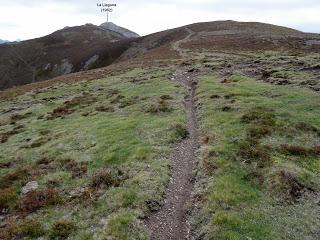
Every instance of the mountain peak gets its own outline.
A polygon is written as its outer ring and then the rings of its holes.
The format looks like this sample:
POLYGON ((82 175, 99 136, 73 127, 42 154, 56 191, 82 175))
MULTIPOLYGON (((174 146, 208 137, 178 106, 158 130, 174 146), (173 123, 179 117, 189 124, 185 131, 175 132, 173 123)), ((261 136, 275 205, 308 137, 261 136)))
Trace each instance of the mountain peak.
POLYGON ((103 23, 99 26, 101 27, 108 30, 116 32, 122 35, 127 38, 136 38, 140 36, 136 33, 125 28, 119 26, 111 22, 106 22, 104 23, 103 23))

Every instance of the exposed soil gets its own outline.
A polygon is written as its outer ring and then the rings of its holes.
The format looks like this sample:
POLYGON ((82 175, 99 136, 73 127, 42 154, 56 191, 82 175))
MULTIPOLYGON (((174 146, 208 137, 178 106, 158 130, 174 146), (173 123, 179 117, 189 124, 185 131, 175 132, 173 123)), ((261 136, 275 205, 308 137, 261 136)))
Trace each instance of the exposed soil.
POLYGON ((151 239, 163 240, 180 239, 188 239, 189 234, 188 213, 187 203, 190 201, 193 184, 192 180, 193 176, 192 172, 196 156, 196 152, 199 146, 198 141, 196 114, 194 100, 196 89, 196 74, 187 72, 186 68, 180 67, 182 68, 178 68, 172 79, 179 82, 188 89, 188 95, 185 96, 184 103, 187 114, 187 128, 189 132, 189 137, 177 144, 174 150, 170 156, 171 164, 171 177, 166 194, 164 204, 161 209, 147 220, 147 225, 152 233, 151 239))

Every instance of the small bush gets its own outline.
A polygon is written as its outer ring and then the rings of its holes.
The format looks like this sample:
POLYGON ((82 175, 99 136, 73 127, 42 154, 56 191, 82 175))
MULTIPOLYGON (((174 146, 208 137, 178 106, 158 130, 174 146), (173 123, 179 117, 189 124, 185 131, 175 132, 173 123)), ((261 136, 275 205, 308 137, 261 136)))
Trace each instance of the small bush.
POLYGON ((174 109, 172 109, 167 101, 163 99, 159 99, 157 102, 149 106, 146 110, 146 112, 155 113, 166 112, 170 112, 174 109))
POLYGON ((10 116, 10 121, 13 122, 14 122, 27 118, 33 114, 30 112, 23 114, 17 114, 17 113, 10 116))
POLYGON ((24 128, 15 128, 12 130, 8 131, 1 134, 0 135, 0 139, 1 143, 6 143, 9 139, 10 137, 20 133, 24 131, 24 128))
POLYGON ((37 221, 32 219, 26 219, 19 223, 16 222, 16 220, 10 220, 3 231, 0 235, 0 239, 21 239, 24 237, 37 238, 42 236, 46 233, 45 232, 40 222, 37 221))
POLYGON ((131 106, 138 103, 140 101, 145 99, 146 98, 142 98, 138 96, 133 96, 131 97, 130 97, 126 99, 121 100, 119 106, 119 108, 124 108, 128 106, 131 106))
POLYGON ((101 112, 114 112, 114 108, 111 106, 99 106, 95 108, 96 111, 101 112))
POLYGON ((38 138, 31 143, 28 147, 29 148, 36 148, 41 146, 45 144, 51 140, 51 138, 49 137, 41 137, 39 138, 38 138))
POLYGON ((7 168, 9 168, 11 166, 11 162, 1 162, 0 165, 0 169, 7 168))
POLYGON ((22 168, 23 169, 18 169, 14 172, 13 173, 9 173, 0 178, 0 188, 7 188, 11 187, 14 183, 18 182, 21 184, 25 184, 30 176, 28 172, 28 169, 22 168))
POLYGON ((184 125, 181 124, 177 124, 173 126, 173 140, 172 142, 183 139, 186 139, 189 135, 189 133, 187 129, 184 125))
POLYGON ((288 154, 299 156, 306 156, 310 154, 311 153, 310 149, 301 146, 295 145, 294 145, 283 144, 280 146, 281 152, 288 154))
POLYGON ((169 95, 163 95, 159 97, 161 98, 159 99, 166 100, 171 100, 174 98, 169 95))
POLYGON ((85 93, 83 95, 75 97, 70 100, 65 101, 62 106, 60 106, 56 108, 51 112, 48 113, 47 120, 52 120, 58 118, 62 118, 67 115, 72 114, 77 106, 85 107, 90 105, 96 102, 98 100, 93 96, 89 94, 85 93))
POLYGON ((202 168, 205 174, 209 176, 213 174, 216 169, 218 168, 216 164, 211 160, 207 158, 206 158, 202 160, 202 168))
POLYGON ((305 191, 314 191, 311 187, 307 187, 301 180, 297 175, 296 173, 286 170, 281 170, 276 173, 273 177, 274 178, 273 180, 274 186, 272 186, 273 188, 274 189, 278 191, 285 196, 286 200, 293 201, 295 201, 303 195, 305 191))
POLYGON ((120 102, 120 101, 126 97, 122 96, 124 95, 116 94, 110 101, 111 104, 115 104, 120 102))
POLYGON ((52 225, 49 235, 50 239, 66 239, 76 230, 76 226, 72 221, 64 220, 60 220, 52 225))
POLYGON ((106 168, 102 169, 101 169, 92 176, 90 184, 91 187, 99 188, 100 187, 104 187, 119 186, 121 180, 117 172, 106 168))
POLYGON ((45 231, 40 222, 35 220, 25 220, 19 225, 20 233, 24 236, 28 236, 34 238, 40 237, 44 235, 45 233, 45 231))
POLYGON ((47 190, 37 191, 33 191, 26 194, 22 199, 20 203, 20 207, 19 207, 21 211, 29 213, 34 212, 41 208, 58 204, 62 202, 62 198, 60 194, 57 190, 51 189, 45 189, 47 190))
POLYGON ((15 205, 18 199, 18 196, 15 190, 11 188, 8 188, 0 190, 0 210, 6 208, 8 208, 15 205))
POLYGON ((232 111, 232 107, 230 106, 223 106, 221 109, 221 111, 225 112, 229 112, 232 111))
POLYGON ((241 158, 250 163, 256 163, 258 167, 262 168, 264 167, 271 166, 273 162, 272 158, 271 157, 270 148, 266 146, 263 146, 257 143, 245 141, 239 144, 239 149, 238 154, 239 154, 241 158))
POLYGON ((245 123, 257 123, 261 125, 272 126, 276 125, 275 124, 275 115, 273 110, 265 107, 256 107, 252 109, 248 112, 249 113, 243 115, 241 119, 242 122, 245 123))
POLYGON ((313 151, 315 155, 320 155, 320 145, 315 146, 313 147, 313 151))
POLYGON ((300 123, 295 124, 295 128, 300 131, 309 132, 313 132, 317 134, 319 137, 320 135, 320 129, 317 128, 310 124, 302 122, 298 122, 300 123))
POLYGON ((130 234, 132 231, 132 226, 135 220, 135 218, 133 214, 126 212, 122 212, 115 215, 114 215, 110 218, 106 225, 104 235, 102 239, 106 240, 109 239, 129 240, 130 238, 130 234))
POLYGON ((214 94, 215 95, 211 95, 210 98, 213 99, 217 99, 222 98, 218 95, 214 94))
POLYGON ((273 130, 272 127, 264 125, 251 125, 247 131, 248 135, 249 138, 260 139, 266 136, 271 134, 273 130))
POLYGON ((86 173, 87 173, 88 163, 86 162, 76 162, 75 160, 67 158, 68 159, 60 159, 59 158, 58 163, 60 167, 61 168, 72 172, 72 176, 74 177, 78 177, 86 173))

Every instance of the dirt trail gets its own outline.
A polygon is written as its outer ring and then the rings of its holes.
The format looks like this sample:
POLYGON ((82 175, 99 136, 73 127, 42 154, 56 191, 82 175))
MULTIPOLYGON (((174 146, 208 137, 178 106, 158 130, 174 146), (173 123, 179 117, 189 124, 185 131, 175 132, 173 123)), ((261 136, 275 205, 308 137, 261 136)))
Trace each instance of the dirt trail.
MULTIPOLYGON (((187 93, 184 99, 184 104, 187 115, 187 128, 189 133, 189 137, 177 144, 170 156, 171 164, 171 177, 166 194, 164 204, 160 210, 149 218, 146 223, 151 233, 151 240, 180 240, 189 239, 189 235, 190 229, 188 221, 188 204, 191 199, 191 193, 193 189, 193 176, 192 172, 196 156, 196 152, 199 146, 198 139, 195 102, 194 103, 197 82, 196 81, 197 73, 188 72, 186 67, 179 67, 171 79, 178 82, 187 89, 187 93)), ((193 32, 188 32, 190 33, 186 38, 175 43, 172 47, 182 55, 186 54, 180 47, 181 43, 186 41, 192 36, 193 32)))
POLYGON ((181 48, 181 44, 188 42, 195 33, 190 28, 186 27, 185 26, 185 30, 189 33, 188 34, 184 39, 177 41, 172 44, 172 49, 173 49, 179 53, 179 55, 183 58, 188 58, 189 56, 189 54, 187 50, 183 48, 181 48))
POLYGON ((198 137, 194 98, 196 90, 195 74, 187 73, 185 68, 178 68, 172 79, 180 83, 188 89, 188 95, 183 99, 187 114, 187 128, 189 132, 189 137, 177 144, 170 156, 171 164, 171 178, 168 186, 164 203, 160 211, 151 216, 147 221, 147 225, 152 233, 151 238, 153 240, 178 240, 189 239, 188 210, 187 205, 191 198, 191 193, 193 189, 193 176, 192 172, 196 156, 196 152, 199 146, 198 141, 198 137))

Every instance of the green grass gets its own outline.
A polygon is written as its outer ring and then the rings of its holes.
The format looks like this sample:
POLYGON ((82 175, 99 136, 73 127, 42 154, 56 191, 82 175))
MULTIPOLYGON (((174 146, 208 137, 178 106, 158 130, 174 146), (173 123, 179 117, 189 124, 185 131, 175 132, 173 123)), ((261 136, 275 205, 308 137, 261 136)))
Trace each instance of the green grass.
MULTIPOLYGON (((211 74, 201 78, 197 92, 197 97, 202 107, 199 113, 199 121, 202 134, 210 140, 202 147, 202 151, 213 151, 217 153, 208 159, 217 167, 210 176, 201 175, 206 184, 197 186, 196 190, 201 197, 202 209, 193 215, 193 223, 197 234, 207 239, 304 239, 306 235, 314 239, 317 233, 310 230, 310 223, 314 223, 313 215, 308 215, 320 208, 314 204, 316 197, 310 192, 298 196, 298 203, 287 191, 296 189, 292 186, 297 183, 318 191, 320 171, 319 167, 320 157, 315 155, 305 156, 297 156, 286 154, 279 150, 280 145, 294 143, 301 147, 319 145, 320 136, 308 130, 296 128, 296 124, 301 122, 320 129, 320 96, 314 92, 296 87, 284 86, 274 86, 237 74, 232 76, 233 83, 222 83, 218 76, 211 74), (246 150, 250 146, 257 151, 262 151, 262 147, 266 147, 271 160, 268 164, 260 164, 256 154, 251 160, 238 153, 246 150), (266 110, 257 113, 258 120, 251 122, 244 122, 242 118, 258 107, 264 109, 272 109, 274 116, 274 120, 267 114, 266 110), (298 226, 297 221, 300 217, 305 219, 298 226), (229 111, 223 111, 224 106, 230 106, 229 111), (246 141, 250 144, 241 144, 246 141)), ((315 228, 320 227, 318 222, 315 228)))
MULTIPOLYGON (((185 113, 182 103, 184 89, 168 80, 169 68, 151 68, 146 70, 136 69, 117 76, 86 82, 81 82, 69 85, 63 84, 23 95, 13 100, 0 103, 0 109, 4 111, 14 107, 21 109, 14 112, 19 114, 32 113, 14 124, 10 124, 11 112, 0 115, 0 134, 10 131, 18 125, 24 126, 21 132, 11 135, 5 143, 0 144, 0 162, 3 166, 0 170, 0 176, 4 177, 16 172, 20 168, 26 168, 29 174, 18 179, 7 178, 11 189, 1 191, 6 196, 1 196, 1 204, 8 205, 8 199, 15 199, 15 206, 10 206, 9 218, 22 215, 19 204, 22 198, 21 187, 29 181, 36 180, 39 184, 39 189, 56 189, 63 196, 63 201, 58 204, 43 207, 31 213, 33 217, 44 223, 45 237, 53 238, 60 232, 56 230, 63 227, 67 236, 72 239, 96 239, 145 239, 146 233, 137 219, 150 213, 145 201, 150 200, 161 201, 169 178, 169 164, 166 158, 173 144, 181 139, 181 130, 185 124, 185 113), (97 98, 94 102, 72 106, 73 112, 47 121, 48 114, 58 107, 67 105, 63 103, 79 96, 90 96, 97 98), (91 180, 98 171, 103 169, 110 170, 116 180, 111 184, 90 185, 91 180), (171 112, 150 112, 144 111, 161 98, 170 106, 171 112), (114 111, 97 111, 97 106, 112 107, 114 111), (59 224, 59 220, 67 218, 73 224, 59 224), (41 143, 35 146, 34 142, 41 143)), ((23 234, 28 238, 28 233, 23 234)))

